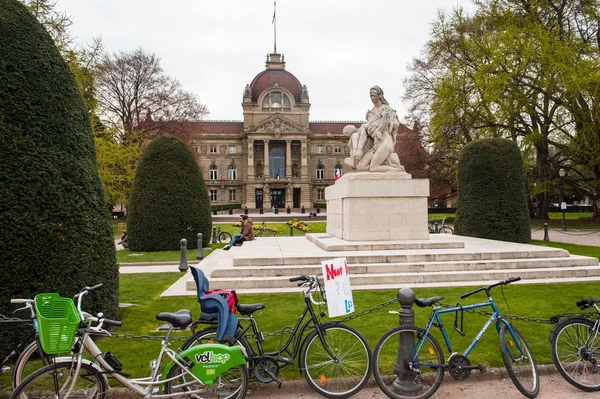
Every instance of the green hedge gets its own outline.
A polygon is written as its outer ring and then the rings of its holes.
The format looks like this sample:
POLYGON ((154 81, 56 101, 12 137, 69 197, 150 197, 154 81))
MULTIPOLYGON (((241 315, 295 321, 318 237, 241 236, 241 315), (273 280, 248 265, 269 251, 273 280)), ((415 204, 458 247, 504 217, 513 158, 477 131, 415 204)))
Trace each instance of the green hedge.
MULTIPOLYGON (((11 315, 15 307, 9 304, 9 298, 31 298, 40 292, 55 292, 65 296, 72 296, 85 286, 102 283, 106 289, 88 296, 85 301, 86 311, 102 311, 110 318, 118 317, 118 269, 110 220, 98 174, 94 144, 88 112, 74 77, 43 26, 16 0, 0 0, 0 221, 0 264, 2 279, 0 286, 0 313, 11 315)), ((4 327, 0 332, 0 346, 8 342, 4 327)))
POLYGON ((212 224, 210 203, 207 188, 194 155, 185 143, 172 136, 160 136, 150 142, 142 156, 137 169, 131 194, 127 224, 129 248, 133 251, 159 251, 180 249, 180 239, 187 239, 189 249, 197 248, 197 233, 203 233, 203 246, 209 246, 212 224))
POLYGON ((234 209, 242 209, 241 204, 220 204, 218 205, 212 205, 211 208, 213 210, 221 211, 225 210, 234 209))
POLYGON ((455 234, 513 242, 528 243, 531 239, 525 184, 520 151, 516 143, 510 140, 493 138, 473 141, 465 146, 459 155, 458 166, 458 201, 455 224, 455 234))

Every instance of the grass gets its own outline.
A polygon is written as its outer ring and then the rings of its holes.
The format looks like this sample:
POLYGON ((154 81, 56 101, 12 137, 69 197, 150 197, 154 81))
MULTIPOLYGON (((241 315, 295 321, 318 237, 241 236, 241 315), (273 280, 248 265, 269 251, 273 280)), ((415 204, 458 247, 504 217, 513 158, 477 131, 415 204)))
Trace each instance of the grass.
MULTIPOLYGON (((199 306, 195 297, 182 297, 160 298, 160 293, 183 276, 179 273, 159 273, 153 274, 120 275, 120 302, 137 305, 121 309, 122 326, 117 333, 164 335, 155 331, 161 323, 154 318, 157 313, 163 311, 176 311, 183 308, 190 309, 195 317, 199 315, 199 306)), ((575 310, 575 301, 585 296, 597 297, 598 283, 573 283, 569 284, 555 284, 513 285, 495 288, 492 293, 501 312, 522 317, 547 319, 568 309, 575 310)), ((281 330, 283 326, 294 325, 304 305, 299 289, 298 293, 261 295, 239 294, 240 303, 264 303, 267 307, 254 315, 263 333, 281 330)), ((99 341, 100 349, 112 351, 125 366, 124 371, 138 377, 148 373, 148 363, 155 358, 159 348, 159 342, 134 339, 116 339, 104 338, 99 341)), ((389 310, 399 310, 398 303, 357 318, 347 323, 360 331, 373 347, 380 336, 388 329, 398 324, 398 315, 387 314, 389 310)), ((552 325, 515 320, 514 323, 526 338, 538 364, 551 363, 550 350, 548 339, 552 325)), ((462 352, 477 333, 488 317, 478 314, 464 313, 464 328, 467 337, 462 337, 453 330, 454 315, 445 315, 443 319, 455 351, 462 352)), ((472 363, 482 363, 490 367, 502 367, 497 334, 491 326, 470 356, 472 363)), ((453 288, 415 289, 416 297, 445 296, 443 302, 449 304, 470 304, 485 301, 485 294, 481 293, 461 301, 459 296, 475 288, 469 287, 453 288)), ((356 314, 396 297, 398 290, 373 290, 369 291, 354 291, 353 296, 356 307, 356 314)), ((598 256, 598 248, 565 244, 536 242, 566 249, 575 254, 591 256, 598 256)), ((415 308, 415 324, 423 327, 429 314, 429 309, 415 308)), ((289 366, 282 370, 282 378, 297 379, 301 378, 295 366, 289 366)), ((271 348, 278 346, 280 335, 267 337, 265 345, 271 348)), ((436 330, 433 335, 440 343, 444 343, 441 335, 436 330)), ((180 332, 178 336, 188 336, 190 332, 180 332)), ((449 355, 448 349, 443 346, 445 357, 449 355)), ((175 342, 174 348, 181 343, 175 342)))

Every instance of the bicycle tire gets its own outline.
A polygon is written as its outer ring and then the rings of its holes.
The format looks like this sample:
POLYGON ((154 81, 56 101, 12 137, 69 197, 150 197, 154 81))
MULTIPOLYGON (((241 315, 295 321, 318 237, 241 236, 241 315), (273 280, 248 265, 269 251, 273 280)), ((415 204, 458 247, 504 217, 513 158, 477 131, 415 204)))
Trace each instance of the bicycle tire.
POLYGON ((321 327, 325 340, 338 359, 338 361, 333 361, 323 345, 316 330, 314 330, 308 335, 302 348, 301 364, 301 370, 308 384, 319 394, 332 398, 345 398, 353 395, 362 389, 368 381, 371 371, 371 351, 365 338, 355 329, 342 324, 328 324, 321 327))
POLYGON ((454 232, 452 228, 448 226, 443 226, 439 231, 440 234, 454 234, 454 232))
POLYGON ((219 242, 222 243, 230 243, 232 238, 231 234, 226 232, 221 232, 218 237, 219 242))
POLYGON ((539 393, 540 386, 539 377, 533 356, 527 343, 520 332, 511 325, 514 334, 513 338, 508 330, 506 324, 502 324, 499 333, 499 340, 502 357, 509 376, 516 387, 523 395, 529 398, 535 398, 539 393), (518 350, 517 346, 512 338, 518 339, 518 346, 520 346, 524 353, 518 350))
MULTIPOLYGON (((10 399, 33 399, 54 397, 47 394, 52 391, 59 397, 70 388, 71 384, 70 380, 77 364, 76 362, 66 361, 64 362, 59 362, 45 366, 29 375, 10 395, 10 399)), ((77 381, 75 385, 76 390, 70 394, 70 398, 102 399, 108 390, 103 375, 91 365, 85 364, 81 364, 81 368, 79 372, 77 381)))
POLYGON ((421 362, 440 365, 444 365, 444 356, 440 346, 431 334, 425 335, 425 330, 412 326, 397 326, 384 333, 377 342, 373 352, 373 373, 377 384, 388 397, 394 399, 402 399, 406 398, 417 399, 425 399, 431 397, 443 382, 444 367, 428 367, 416 365, 420 372, 408 370, 406 359, 401 365, 395 366, 398 353, 400 339, 404 340, 412 338, 416 344, 421 337, 425 336, 425 341, 416 357, 421 362), (401 377, 402 384, 394 384, 401 377), (403 387, 405 394, 399 391, 398 387, 403 387))
POLYGON ((12 376, 12 387, 13 389, 19 385, 26 377, 35 371, 51 363, 51 359, 45 358, 40 359, 40 352, 37 339, 28 344, 25 348, 19 355, 14 365, 12 376))
POLYGON ((597 360, 595 356, 600 349, 600 336, 593 330, 594 322, 590 320, 582 318, 567 318, 559 323, 553 330, 553 334, 551 338, 551 354, 554 365, 565 380, 575 387, 587 392, 591 392, 600 391, 600 374, 597 369, 597 360), (595 334, 593 341, 589 342, 590 334, 595 334))
POLYGON ((248 369, 246 365, 240 365, 230 368, 218 376, 211 387, 206 387, 202 384, 199 384, 189 376, 182 371, 180 366, 176 365, 168 372, 167 380, 172 379, 171 381, 167 381, 164 386, 164 390, 166 394, 182 392, 197 391, 194 394, 190 393, 190 397, 200 397, 196 394, 201 394, 203 399, 243 399, 248 389, 249 379, 248 369))

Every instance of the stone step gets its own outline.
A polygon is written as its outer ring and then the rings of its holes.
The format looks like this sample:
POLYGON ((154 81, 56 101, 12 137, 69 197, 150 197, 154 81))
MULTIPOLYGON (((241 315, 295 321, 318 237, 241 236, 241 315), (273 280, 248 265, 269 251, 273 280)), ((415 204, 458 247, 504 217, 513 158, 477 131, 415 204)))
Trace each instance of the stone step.
MULTIPOLYGON (((599 264, 595 258, 572 256, 568 258, 540 258, 516 260, 510 259, 483 261, 445 262, 399 263, 349 264, 351 274, 391 273, 408 272, 430 272, 449 271, 488 270, 511 269, 544 268, 580 266, 595 266, 599 264)), ((321 273, 321 265, 295 265, 291 266, 269 267, 251 266, 227 268, 214 270, 211 275, 212 278, 239 277, 250 277, 289 276, 321 273)))
MULTIPOLYGON (((569 278, 600 277, 600 265, 590 266, 579 266, 544 268, 525 268, 490 270, 448 271, 409 273, 411 272, 389 273, 372 273, 366 274, 350 273, 352 286, 363 285, 367 286, 390 285, 404 286, 413 284, 458 282, 503 280, 509 277, 519 276, 523 279, 554 278, 569 278)), ((290 283, 288 278, 303 273, 294 273, 286 276, 226 277, 222 278, 210 277, 210 289, 263 289, 276 287, 281 288, 292 288, 298 283, 290 283)), ((194 280, 187 280, 186 285, 186 290, 195 290, 194 280)))
MULTIPOLYGON (((540 247, 534 250, 512 251, 465 252, 460 250, 439 250, 435 252, 406 250, 401 253, 391 253, 387 251, 350 251, 336 253, 334 257, 345 257, 348 264, 410 263, 421 262, 475 261, 482 260, 553 258, 566 258, 570 256, 568 250, 540 247)), ((299 254, 294 256, 249 257, 245 256, 233 256, 232 263, 234 267, 243 266, 278 267, 289 265, 313 265, 318 264, 322 261, 332 259, 332 254, 326 253, 322 255, 299 254)))

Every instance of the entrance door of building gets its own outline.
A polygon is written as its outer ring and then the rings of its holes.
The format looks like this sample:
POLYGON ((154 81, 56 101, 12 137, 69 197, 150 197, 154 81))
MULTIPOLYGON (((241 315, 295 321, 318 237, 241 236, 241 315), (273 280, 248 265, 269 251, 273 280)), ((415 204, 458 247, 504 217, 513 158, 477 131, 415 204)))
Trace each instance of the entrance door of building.
POLYGON ((255 189, 255 194, 256 208, 262 208, 263 206, 263 190, 261 189, 255 189))
POLYGON ((285 190, 281 189, 272 189, 271 192, 271 206, 274 207, 281 208, 285 208, 285 190))
POLYGON ((301 188, 293 188, 293 208, 300 208, 300 200, 301 188))

